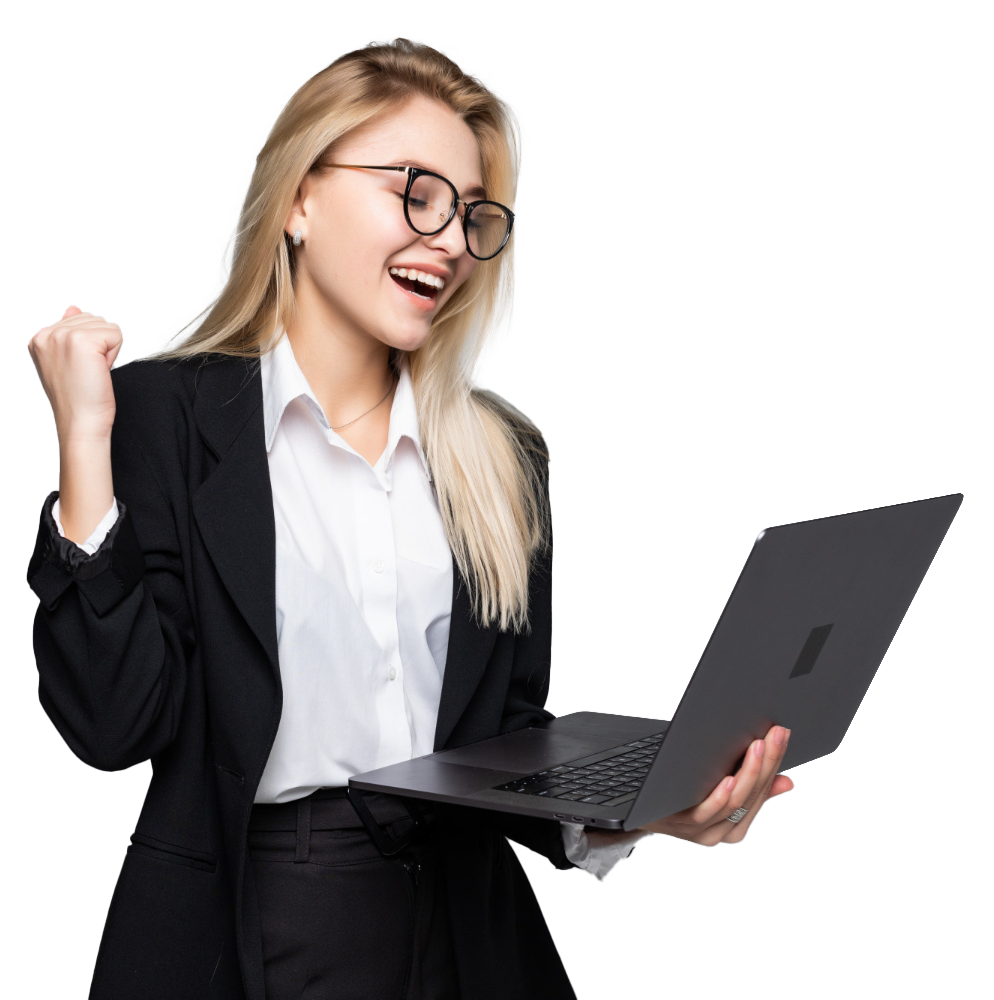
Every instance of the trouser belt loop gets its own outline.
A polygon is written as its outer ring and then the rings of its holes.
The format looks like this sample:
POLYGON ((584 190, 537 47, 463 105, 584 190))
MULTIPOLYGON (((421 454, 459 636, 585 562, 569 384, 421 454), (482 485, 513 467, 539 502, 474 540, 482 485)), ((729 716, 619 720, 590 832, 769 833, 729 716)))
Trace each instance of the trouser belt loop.
POLYGON ((297 818, 295 864, 309 861, 311 828, 311 798, 308 796, 297 800, 297 818))

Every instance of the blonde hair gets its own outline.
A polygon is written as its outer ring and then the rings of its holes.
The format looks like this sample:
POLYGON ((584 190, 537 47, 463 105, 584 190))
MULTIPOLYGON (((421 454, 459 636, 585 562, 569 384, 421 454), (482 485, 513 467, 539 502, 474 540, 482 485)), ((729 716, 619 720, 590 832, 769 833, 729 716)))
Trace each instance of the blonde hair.
MULTIPOLYGON (((273 332, 293 325, 295 311, 293 246, 283 228, 302 178, 326 160, 332 146, 361 126, 417 95, 447 104, 470 128, 480 145, 483 183, 491 199, 513 206, 519 163, 515 121, 507 105, 436 49, 400 38, 389 44, 373 44, 343 56, 308 80, 291 98, 278 117, 259 155, 239 220, 229 278, 202 324, 180 344, 153 356, 165 361, 207 352, 256 358, 273 347, 273 332)), ((542 436, 529 420, 494 393, 472 387, 472 373, 489 330, 508 304, 512 283, 513 238, 498 257, 480 264, 437 313, 425 344, 408 354, 423 448, 432 473, 445 532, 480 625, 529 630, 528 583, 532 561, 545 553, 551 541, 545 462, 549 459, 542 436)), ((391 362, 397 364, 399 352, 391 351, 391 362)))

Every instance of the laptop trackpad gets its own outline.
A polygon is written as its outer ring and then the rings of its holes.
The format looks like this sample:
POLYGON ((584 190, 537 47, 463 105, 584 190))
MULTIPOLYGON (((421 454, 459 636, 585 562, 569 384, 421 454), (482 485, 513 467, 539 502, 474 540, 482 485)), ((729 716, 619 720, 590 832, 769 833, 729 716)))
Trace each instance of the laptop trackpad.
POLYGON ((494 784, 508 779, 507 773, 490 769, 457 764, 433 762, 432 766, 427 771, 431 790, 438 793, 458 796, 463 795, 471 795, 476 792, 491 788, 494 784))
POLYGON ((543 729, 527 728, 479 742, 468 746, 433 754, 432 761, 449 762, 502 771, 526 773, 569 761, 617 745, 617 739, 612 736, 587 736, 551 732, 543 729))

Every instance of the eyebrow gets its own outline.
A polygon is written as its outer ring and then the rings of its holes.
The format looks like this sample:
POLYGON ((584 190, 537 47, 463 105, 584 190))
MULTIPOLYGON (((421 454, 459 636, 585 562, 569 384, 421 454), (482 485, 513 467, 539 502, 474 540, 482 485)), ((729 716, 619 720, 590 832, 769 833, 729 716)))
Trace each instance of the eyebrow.
MULTIPOLYGON (((391 162, 392 165, 416 167, 434 172, 443 176, 442 172, 433 167, 417 161, 408 159, 399 159, 391 162)), ((486 199, 487 195, 485 189, 479 186, 472 186, 459 194, 465 194, 470 197, 477 197, 481 199, 486 199)))

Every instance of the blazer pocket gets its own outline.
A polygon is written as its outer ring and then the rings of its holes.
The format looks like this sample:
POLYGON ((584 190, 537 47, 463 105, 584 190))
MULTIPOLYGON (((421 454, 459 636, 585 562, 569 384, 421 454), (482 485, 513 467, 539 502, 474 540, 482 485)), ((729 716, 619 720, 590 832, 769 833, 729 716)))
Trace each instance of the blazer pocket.
POLYGON ((204 852, 200 852, 177 845, 167 843, 135 832, 131 837, 131 845, 127 848, 127 852, 142 855, 173 864, 211 873, 215 872, 217 867, 217 858, 204 852))
POLYGON ((219 763, 215 762, 215 766, 220 773, 240 784, 244 784, 244 776, 239 772, 225 766, 219 763))

